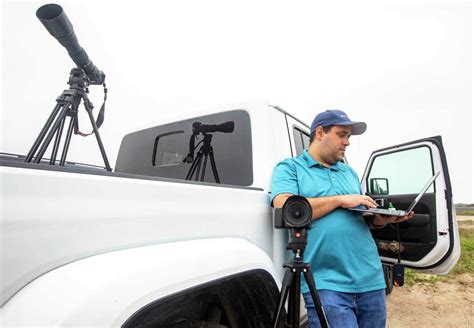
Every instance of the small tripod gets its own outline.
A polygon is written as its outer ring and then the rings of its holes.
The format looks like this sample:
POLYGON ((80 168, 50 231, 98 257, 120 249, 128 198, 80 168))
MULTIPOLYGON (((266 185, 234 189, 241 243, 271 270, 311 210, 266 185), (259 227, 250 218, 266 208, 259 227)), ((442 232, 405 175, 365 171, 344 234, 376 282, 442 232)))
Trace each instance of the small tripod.
POLYGON ((108 161, 103 144, 98 131, 98 127, 93 117, 92 112, 93 106, 87 96, 88 79, 82 69, 78 68, 73 68, 70 73, 69 84, 70 88, 64 91, 56 100, 57 103, 48 119, 27 155, 24 162, 29 162, 40 163, 43 156, 55 136, 55 139, 49 163, 51 165, 55 165, 56 160, 65 122, 67 116, 71 117, 63 148, 59 165, 64 166, 73 131, 78 128, 78 109, 82 99, 85 107, 88 114, 106 167, 107 171, 112 171, 108 161))
POLYGON ((214 157, 213 147, 211 146, 212 136, 211 134, 203 133, 204 139, 202 140, 203 144, 196 155, 188 172, 185 179, 189 180, 193 179, 193 175, 195 176, 194 180, 198 181, 200 175, 200 182, 204 181, 208 157, 210 161, 214 177, 216 183, 220 183, 220 182, 214 157))
POLYGON ((303 256, 305 248, 307 244, 307 229, 297 229, 293 228, 290 232, 290 239, 287 248, 293 252, 294 256, 290 263, 284 263, 285 272, 277 308, 275 313, 272 326, 278 328, 283 312, 285 303, 288 297, 288 317, 284 327, 291 327, 298 328, 300 320, 300 290, 301 274, 303 274, 308 286, 322 328, 328 328, 328 323, 326 317, 316 290, 316 285, 311 270, 310 264, 303 262, 303 256))

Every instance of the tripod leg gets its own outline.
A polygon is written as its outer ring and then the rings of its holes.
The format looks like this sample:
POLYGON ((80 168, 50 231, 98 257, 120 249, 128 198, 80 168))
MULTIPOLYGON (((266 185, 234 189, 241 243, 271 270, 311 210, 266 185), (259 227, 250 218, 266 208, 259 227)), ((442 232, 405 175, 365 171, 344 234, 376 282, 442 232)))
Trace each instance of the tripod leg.
POLYGON ((203 159, 203 154, 201 150, 198 154, 199 158, 200 156, 198 163, 197 162, 197 167, 195 176, 194 180, 197 181, 198 181, 201 170, 201 167, 203 159))
POLYGON ((56 119, 51 129, 39 150, 34 162, 35 163, 40 163, 41 160, 53 137, 57 130, 58 130, 59 126, 69 111, 69 107, 71 106, 71 103, 66 103, 66 104, 63 108, 60 114, 56 119))
POLYGON ((60 166, 64 166, 71 139, 74 126, 77 119, 77 116, 72 116, 74 117, 71 117, 67 133, 60 162, 60 166))
POLYGON ((194 174, 201 157, 200 152, 198 152, 195 157, 187 174, 185 180, 191 180, 193 175, 194 174))
POLYGON ((207 163, 208 159, 208 155, 207 152, 204 156, 203 165, 203 169, 202 169, 200 181, 203 182, 204 180, 205 175, 206 171, 207 163))
POLYGON ((37 138, 28 153, 25 159, 25 162, 31 162, 35 152, 36 152, 46 134, 50 127, 56 116, 60 111, 63 104, 58 102, 52 112, 37 138))
POLYGON ((219 178, 217 169, 214 156, 213 148, 211 146, 210 155, 210 160, 212 169, 216 183, 220 183, 220 179, 219 178))
POLYGON ((91 123, 100 149, 107 171, 112 171, 111 167, 110 167, 100 135, 97 127, 96 123, 92 114, 92 108, 88 99, 85 94, 81 94, 84 100, 84 104, 87 112, 88 112, 91 123))
POLYGON ((288 305, 288 325, 291 327, 298 328, 300 320, 300 288, 301 272, 297 270, 294 276, 293 283, 290 290, 288 305))
POLYGON ((282 316, 284 308, 285 302, 287 298, 290 286, 291 286, 294 278, 294 272, 292 272, 290 268, 286 268, 285 274, 282 282, 282 286, 278 303, 276 311, 274 313, 272 327, 277 328, 282 316))
POLYGON ((55 165, 57 155, 62 135, 64 125, 66 117, 64 117, 61 121, 61 122, 57 131, 56 136, 51 155, 50 162, 49 164, 51 165, 55 165))
POLYGON ((303 270, 304 276, 309 288, 313 301, 315 305, 316 312, 317 312, 321 327, 323 328, 327 328, 328 326, 328 322, 316 290, 316 285, 310 268, 306 268, 308 269, 303 270))

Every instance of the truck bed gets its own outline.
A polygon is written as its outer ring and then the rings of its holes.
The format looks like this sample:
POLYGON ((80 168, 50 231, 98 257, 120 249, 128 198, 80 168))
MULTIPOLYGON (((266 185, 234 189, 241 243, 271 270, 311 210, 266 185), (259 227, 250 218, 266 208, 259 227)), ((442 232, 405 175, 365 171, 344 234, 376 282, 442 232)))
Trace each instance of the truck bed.
POLYGON ((64 167, 27 163, 17 160, 9 160, 2 157, 0 165, 2 207, 1 211, 2 293, 0 301, 2 305, 25 285, 44 273, 77 260, 103 253, 149 245, 185 240, 225 237, 244 238, 262 249, 271 257, 272 250, 271 225, 267 194, 263 189, 231 186, 110 172, 100 168, 71 165, 64 167), (211 215, 214 213, 226 213, 222 216, 211 215), (245 208, 238 205, 242 202, 246 203, 245 208))

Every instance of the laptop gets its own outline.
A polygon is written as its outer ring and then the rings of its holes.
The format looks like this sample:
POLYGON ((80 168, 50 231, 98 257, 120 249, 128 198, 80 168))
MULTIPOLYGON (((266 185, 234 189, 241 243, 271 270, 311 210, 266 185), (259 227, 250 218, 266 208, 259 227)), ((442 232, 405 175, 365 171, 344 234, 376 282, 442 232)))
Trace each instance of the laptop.
POLYGON ((349 210, 377 214, 402 217, 408 214, 416 205, 434 181, 440 174, 441 171, 439 171, 433 175, 422 189, 420 192, 410 205, 406 210, 394 210, 375 208, 359 208, 361 207, 348 208, 349 210))

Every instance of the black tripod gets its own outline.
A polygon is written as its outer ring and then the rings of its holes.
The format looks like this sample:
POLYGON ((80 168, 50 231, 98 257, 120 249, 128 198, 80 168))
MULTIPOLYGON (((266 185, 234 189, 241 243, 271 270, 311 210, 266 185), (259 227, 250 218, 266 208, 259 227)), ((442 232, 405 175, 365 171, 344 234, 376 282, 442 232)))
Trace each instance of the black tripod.
POLYGON ((287 322, 285 322, 285 327, 291 327, 298 328, 300 320, 300 292, 301 274, 303 274, 308 286, 322 328, 328 328, 328 323, 318 295, 315 282, 311 270, 310 264, 303 262, 303 256, 305 248, 307 244, 307 229, 293 229, 290 230, 290 240, 286 249, 292 250, 294 256, 291 262, 283 264, 285 271, 277 309, 275 313, 272 326, 277 328, 280 322, 286 300, 288 297, 288 311, 287 322))
POLYGON ((89 117, 106 167, 107 171, 111 171, 111 169, 98 131, 98 127, 94 119, 92 112, 93 106, 87 96, 88 79, 83 70, 78 68, 73 68, 70 73, 69 84, 70 88, 64 91, 56 100, 57 103, 51 114, 27 155, 24 162, 30 162, 34 159, 34 163, 40 163, 54 136, 55 139, 49 163, 51 165, 55 165, 57 155, 60 144, 66 117, 70 116, 70 121, 63 148, 59 165, 64 166, 73 131, 78 129, 78 109, 82 99, 89 117))
POLYGON ((212 136, 211 134, 202 133, 204 137, 203 144, 196 155, 188 172, 185 179, 190 181, 195 176, 194 180, 198 181, 200 175, 200 181, 204 181, 208 157, 210 161, 214 177, 216 183, 220 183, 220 182, 214 157, 213 147, 211 146, 212 136))

